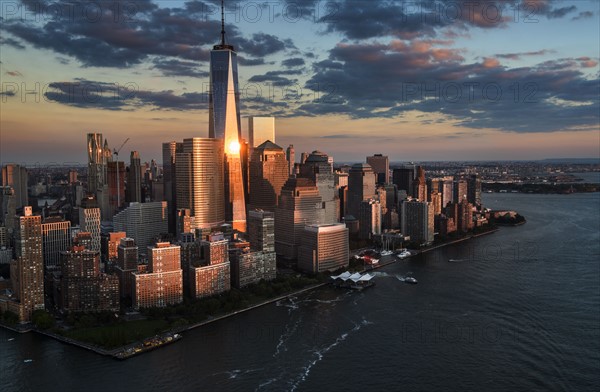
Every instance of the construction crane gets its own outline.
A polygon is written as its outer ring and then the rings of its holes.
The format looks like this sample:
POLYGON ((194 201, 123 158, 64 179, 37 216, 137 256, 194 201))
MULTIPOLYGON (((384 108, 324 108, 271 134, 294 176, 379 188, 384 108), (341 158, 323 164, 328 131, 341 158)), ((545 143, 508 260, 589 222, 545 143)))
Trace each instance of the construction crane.
POLYGON ((118 155, 120 151, 123 147, 130 139, 131 138, 127 138, 121 145, 119 148, 120 149, 114 149, 113 154, 117 156, 118 159, 118 155))
POLYGON ((119 168, 118 155, 121 150, 124 146, 130 139, 131 138, 127 138, 121 145, 118 149, 113 149, 113 153, 116 157, 115 162, 116 160, 117 181, 117 208, 120 208, 121 205, 120 200, 120 187, 119 168))

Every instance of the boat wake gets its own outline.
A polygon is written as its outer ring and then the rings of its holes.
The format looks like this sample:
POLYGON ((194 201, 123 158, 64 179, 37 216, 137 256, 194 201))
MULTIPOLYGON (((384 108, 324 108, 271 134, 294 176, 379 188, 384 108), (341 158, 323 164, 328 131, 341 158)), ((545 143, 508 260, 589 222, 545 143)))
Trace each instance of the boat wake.
POLYGON ((288 309, 288 314, 290 314, 295 310, 299 308, 299 302, 296 302, 297 298, 298 297, 295 297, 291 296, 276 302, 276 306, 280 307, 284 307, 288 309))
POLYGON ((273 358, 277 357, 281 353, 288 350, 285 344, 297 331, 298 327, 302 320, 302 317, 299 317, 294 324, 290 328, 290 323, 286 324, 285 330, 280 337, 274 354, 273 353, 273 358))
POLYGON ((226 374, 229 378, 230 379, 235 379, 241 376, 257 372, 260 372, 264 370, 264 368, 259 368, 255 369, 249 369, 245 370, 239 369, 235 369, 211 374, 212 377, 217 376, 224 374, 226 374))
POLYGON ((291 392, 295 391, 300 384, 309 376, 311 370, 318 362, 322 360, 326 353, 344 341, 345 341, 348 336, 358 331, 363 327, 374 323, 364 319, 360 323, 356 324, 350 331, 346 332, 341 335, 331 344, 327 346, 313 351, 314 358, 302 369, 302 373, 294 381, 290 382, 291 386, 289 391, 291 392))

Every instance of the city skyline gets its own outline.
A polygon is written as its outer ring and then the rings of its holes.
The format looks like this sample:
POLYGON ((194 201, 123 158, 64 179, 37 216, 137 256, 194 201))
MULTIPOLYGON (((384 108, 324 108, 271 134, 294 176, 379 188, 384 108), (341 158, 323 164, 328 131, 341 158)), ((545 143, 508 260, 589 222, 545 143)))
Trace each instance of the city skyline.
MULTIPOLYGON (((417 7, 415 2, 313 1, 309 2, 271 1, 260 7, 250 1, 226 1, 225 18, 228 44, 235 45, 239 52, 242 134, 248 140, 246 117, 274 116, 278 145, 294 144, 296 152, 323 150, 337 161, 363 161, 368 153, 382 153, 394 161, 574 158, 598 157, 598 36, 599 4, 591 1, 513 1, 500 3, 487 0, 477 7, 468 1, 433 2, 417 7)), ((160 158, 162 142, 208 136, 209 49, 219 42, 220 20, 219 1, 94 2, 96 8, 79 8, 58 2, 3 2, 1 110, 0 150, 3 162, 85 162, 85 152, 80 147, 87 133, 100 132, 114 147, 130 136, 128 149, 139 151, 143 161, 160 158), (57 18, 64 23, 59 29, 52 27, 57 18), (42 55, 44 67, 38 67, 42 55)))

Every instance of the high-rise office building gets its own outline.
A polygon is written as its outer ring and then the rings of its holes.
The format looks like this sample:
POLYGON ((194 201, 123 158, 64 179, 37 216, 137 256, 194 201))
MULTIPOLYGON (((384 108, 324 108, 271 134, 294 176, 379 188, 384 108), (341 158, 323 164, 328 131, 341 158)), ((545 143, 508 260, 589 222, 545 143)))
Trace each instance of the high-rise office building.
POLYGON ((295 174, 295 153, 294 146, 290 144, 286 150, 286 158, 288 162, 289 168, 289 175, 291 176, 295 174))
POLYGON ((28 189, 27 185, 28 181, 28 173, 25 167, 15 164, 9 164, 2 167, 2 175, 1 177, 2 181, 1 185, 6 187, 9 186, 14 190, 14 196, 15 208, 20 208, 29 204, 28 201, 28 189))
POLYGON ((473 229, 474 225, 473 216, 473 204, 469 203, 465 197, 458 203, 458 210, 457 229, 464 233, 469 231, 473 229))
POLYGON ((183 141, 183 152, 177 153, 176 162, 176 182, 177 190, 176 195, 177 209, 189 209, 193 218, 193 228, 208 228, 218 226, 225 221, 224 163, 223 140, 211 138, 190 138, 183 141))
POLYGON ((467 182, 467 198, 468 202, 475 206, 481 206, 481 177, 477 174, 473 174, 468 177, 467 182))
POLYGON ((257 210, 249 211, 248 220, 248 231, 247 233, 251 248, 258 251, 266 251, 271 252, 275 251, 275 234, 274 213, 272 212, 257 210))
POLYGON ((447 176, 442 178, 441 190, 442 196, 442 208, 445 208, 447 204, 453 202, 453 177, 447 176))
POLYGON ((112 161, 107 163, 107 172, 108 194, 110 213, 111 218, 126 202, 125 191, 125 184, 126 176, 125 163, 121 161, 112 161))
POLYGON ((335 171, 334 174, 335 181, 335 185, 338 189, 342 187, 347 186, 349 181, 349 172, 335 171))
POLYGON ((161 202, 139 203, 130 203, 128 207, 116 214, 113 219, 113 226, 115 231, 119 231, 126 232, 128 237, 133 238, 140 249, 146 250, 148 246, 152 244, 162 235, 168 233, 167 202, 163 201, 161 202))
POLYGON ((19 305, 12 310, 16 310, 21 322, 30 321, 33 310, 45 309, 44 294, 43 246, 41 223, 41 216, 33 216, 31 206, 24 206, 24 211, 23 215, 16 218, 16 224, 17 222, 15 247, 17 260, 11 264, 11 279, 13 283, 13 290, 19 305))
MULTIPOLYGON (((142 202, 141 193, 142 174, 141 171, 141 160, 138 151, 131 151, 130 159, 130 163, 127 182, 127 202, 142 202)), ((171 179, 170 166, 169 168, 169 179, 171 179)))
POLYGON ((403 235, 410 236, 410 241, 419 244, 425 244, 433 242, 434 238, 434 212, 431 204, 425 201, 409 200, 401 203, 401 231, 403 235))
MULTIPOLYGON (((0 248, 6 247, 10 246, 9 245, 8 231, 6 227, 0 225, 0 248)), ((11 258, 12 260, 12 256, 11 254, 11 258)))
POLYGON ((110 232, 108 233, 102 234, 101 252, 101 256, 104 257, 104 262, 107 262, 112 265, 116 265, 118 257, 118 247, 122 238, 126 238, 126 232, 110 232))
POLYGON ((101 211, 94 197, 87 197, 82 200, 79 210, 79 223, 81 231, 90 233, 92 238, 92 244, 89 250, 100 251, 101 249, 101 211))
POLYGON ((0 226, 3 225, 11 235, 15 226, 16 204, 16 199, 14 193, 14 189, 10 186, 2 186, 0 189, 0 226))
POLYGON ((457 178, 454 180, 453 187, 453 202, 459 204, 462 200, 467 198, 468 190, 468 185, 467 180, 466 180, 462 178, 457 178))
POLYGON ((427 190, 427 186, 424 169, 420 165, 417 168, 417 174, 414 180, 413 185, 413 197, 421 201, 427 201, 428 199, 427 190))
POLYGON ((76 184, 78 181, 78 174, 77 170, 70 170, 69 173, 69 184, 76 184))
POLYGON ((270 141, 266 141, 253 150, 250 161, 250 190, 249 209, 262 209, 270 211, 274 211, 281 189, 289 177, 288 168, 288 164, 283 149, 270 141))
POLYGON ((271 141, 272 143, 276 143, 275 136, 275 117, 259 117, 253 116, 248 118, 248 127, 249 143, 251 148, 257 147, 267 141, 271 141))
POLYGON ((369 164, 365 163, 357 163, 352 166, 349 172, 347 209, 346 215, 351 215, 358 219, 360 210, 360 203, 365 200, 375 197, 376 191, 376 176, 369 164))
POLYGON ((359 239, 371 239, 373 235, 379 235, 382 231, 382 210, 380 201, 373 199, 360 201, 359 210, 359 239))
POLYGON ((313 151, 306 159, 304 163, 300 165, 300 168, 298 176, 311 179, 316 184, 323 202, 324 212, 323 221, 320 223, 334 223, 338 222, 339 212, 339 193, 335 185, 335 176, 333 170, 333 165, 331 157, 324 153, 319 151, 313 151))
POLYGON ((183 152, 183 143, 179 143, 175 141, 171 141, 162 144, 163 170, 163 192, 164 198, 168 203, 168 209, 169 213, 168 217, 169 233, 176 233, 176 217, 177 205, 176 196, 177 192, 176 187, 176 154, 183 152))
POLYGON ((434 215, 438 215, 442 213, 442 194, 439 192, 431 192, 433 193, 429 193, 429 197, 432 209, 433 209, 434 213, 434 215))
POLYGON ((319 193, 319 190, 312 180, 305 178, 289 178, 282 190, 277 208, 275 210, 275 247, 277 254, 282 256, 287 259, 296 259, 302 231, 305 225, 312 224, 323 223, 324 211, 322 207, 322 199, 319 193))
POLYGON ((240 158, 241 162, 243 183, 244 191, 244 199, 247 204, 249 197, 249 181, 250 183, 249 176, 250 176, 249 172, 249 168, 251 153, 251 149, 249 144, 243 137, 240 141, 240 158))
POLYGON ((237 58, 237 54, 232 45, 226 44, 225 39, 224 21, 223 20, 221 35, 221 43, 214 46, 210 54, 210 82, 209 105, 209 137, 218 139, 223 141, 225 157, 224 183, 225 205, 225 220, 231 224, 235 230, 245 231, 246 213, 245 197, 244 174, 242 167, 241 150, 241 133, 237 58))
POLYGON ((333 224, 318 224, 308 225, 304 227, 301 235, 302 241, 298 253, 298 268, 309 273, 316 273, 328 271, 334 271, 340 268, 348 267, 349 261, 349 247, 348 228, 342 223, 337 223, 333 224))
POLYGON ((103 143, 103 136, 99 133, 87 133, 87 140, 88 162, 88 193, 94 195, 100 208, 103 220, 109 220, 112 216, 109 207, 109 195, 107 176, 108 176, 107 167, 107 163, 112 160, 112 154, 105 139, 103 143))
POLYGON ((404 166, 404 167, 393 169, 393 183, 397 185, 399 191, 403 190, 409 195, 413 195, 413 182, 415 178, 416 174, 416 170, 415 166, 404 166))
POLYGON ((366 158, 366 162, 371 166, 377 177, 377 184, 383 185, 388 184, 390 175, 389 168, 389 160, 388 156, 384 156, 381 154, 375 154, 366 158))
POLYGON ((44 266, 47 269, 58 269, 60 266, 60 257, 62 251, 66 251, 71 246, 71 226, 70 221, 66 221, 59 217, 49 217, 41 224, 42 234, 44 266))
POLYGON ((180 247, 167 242, 157 242, 155 245, 147 247, 148 260, 148 269, 146 273, 138 272, 133 274, 133 286, 132 290, 133 308, 161 307, 183 302, 183 288, 182 273, 180 261, 180 247))

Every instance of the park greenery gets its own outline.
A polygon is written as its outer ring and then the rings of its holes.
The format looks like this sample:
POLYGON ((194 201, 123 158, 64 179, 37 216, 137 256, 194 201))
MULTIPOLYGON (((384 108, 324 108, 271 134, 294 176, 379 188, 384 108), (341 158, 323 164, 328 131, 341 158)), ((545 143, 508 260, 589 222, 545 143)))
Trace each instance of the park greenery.
MULTIPOLYGON (((46 323, 45 317, 39 316, 39 320, 45 328, 52 328, 52 332, 59 334, 65 337, 84 342, 106 349, 112 349, 128 345, 158 334, 169 331, 178 332, 186 329, 191 325, 247 308, 325 281, 327 276, 317 275, 312 277, 300 275, 278 276, 274 281, 267 282, 263 280, 259 282, 240 289, 233 288, 229 291, 220 295, 199 299, 185 298, 183 303, 165 307, 144 308, 139 311, 145 319, 127 321, 123 316, 109 312, 95 313, 71 313, 65 319, 63 328, 53 328, 46 323)), ((35 320, 37 327, 42 328, 35 320)))

